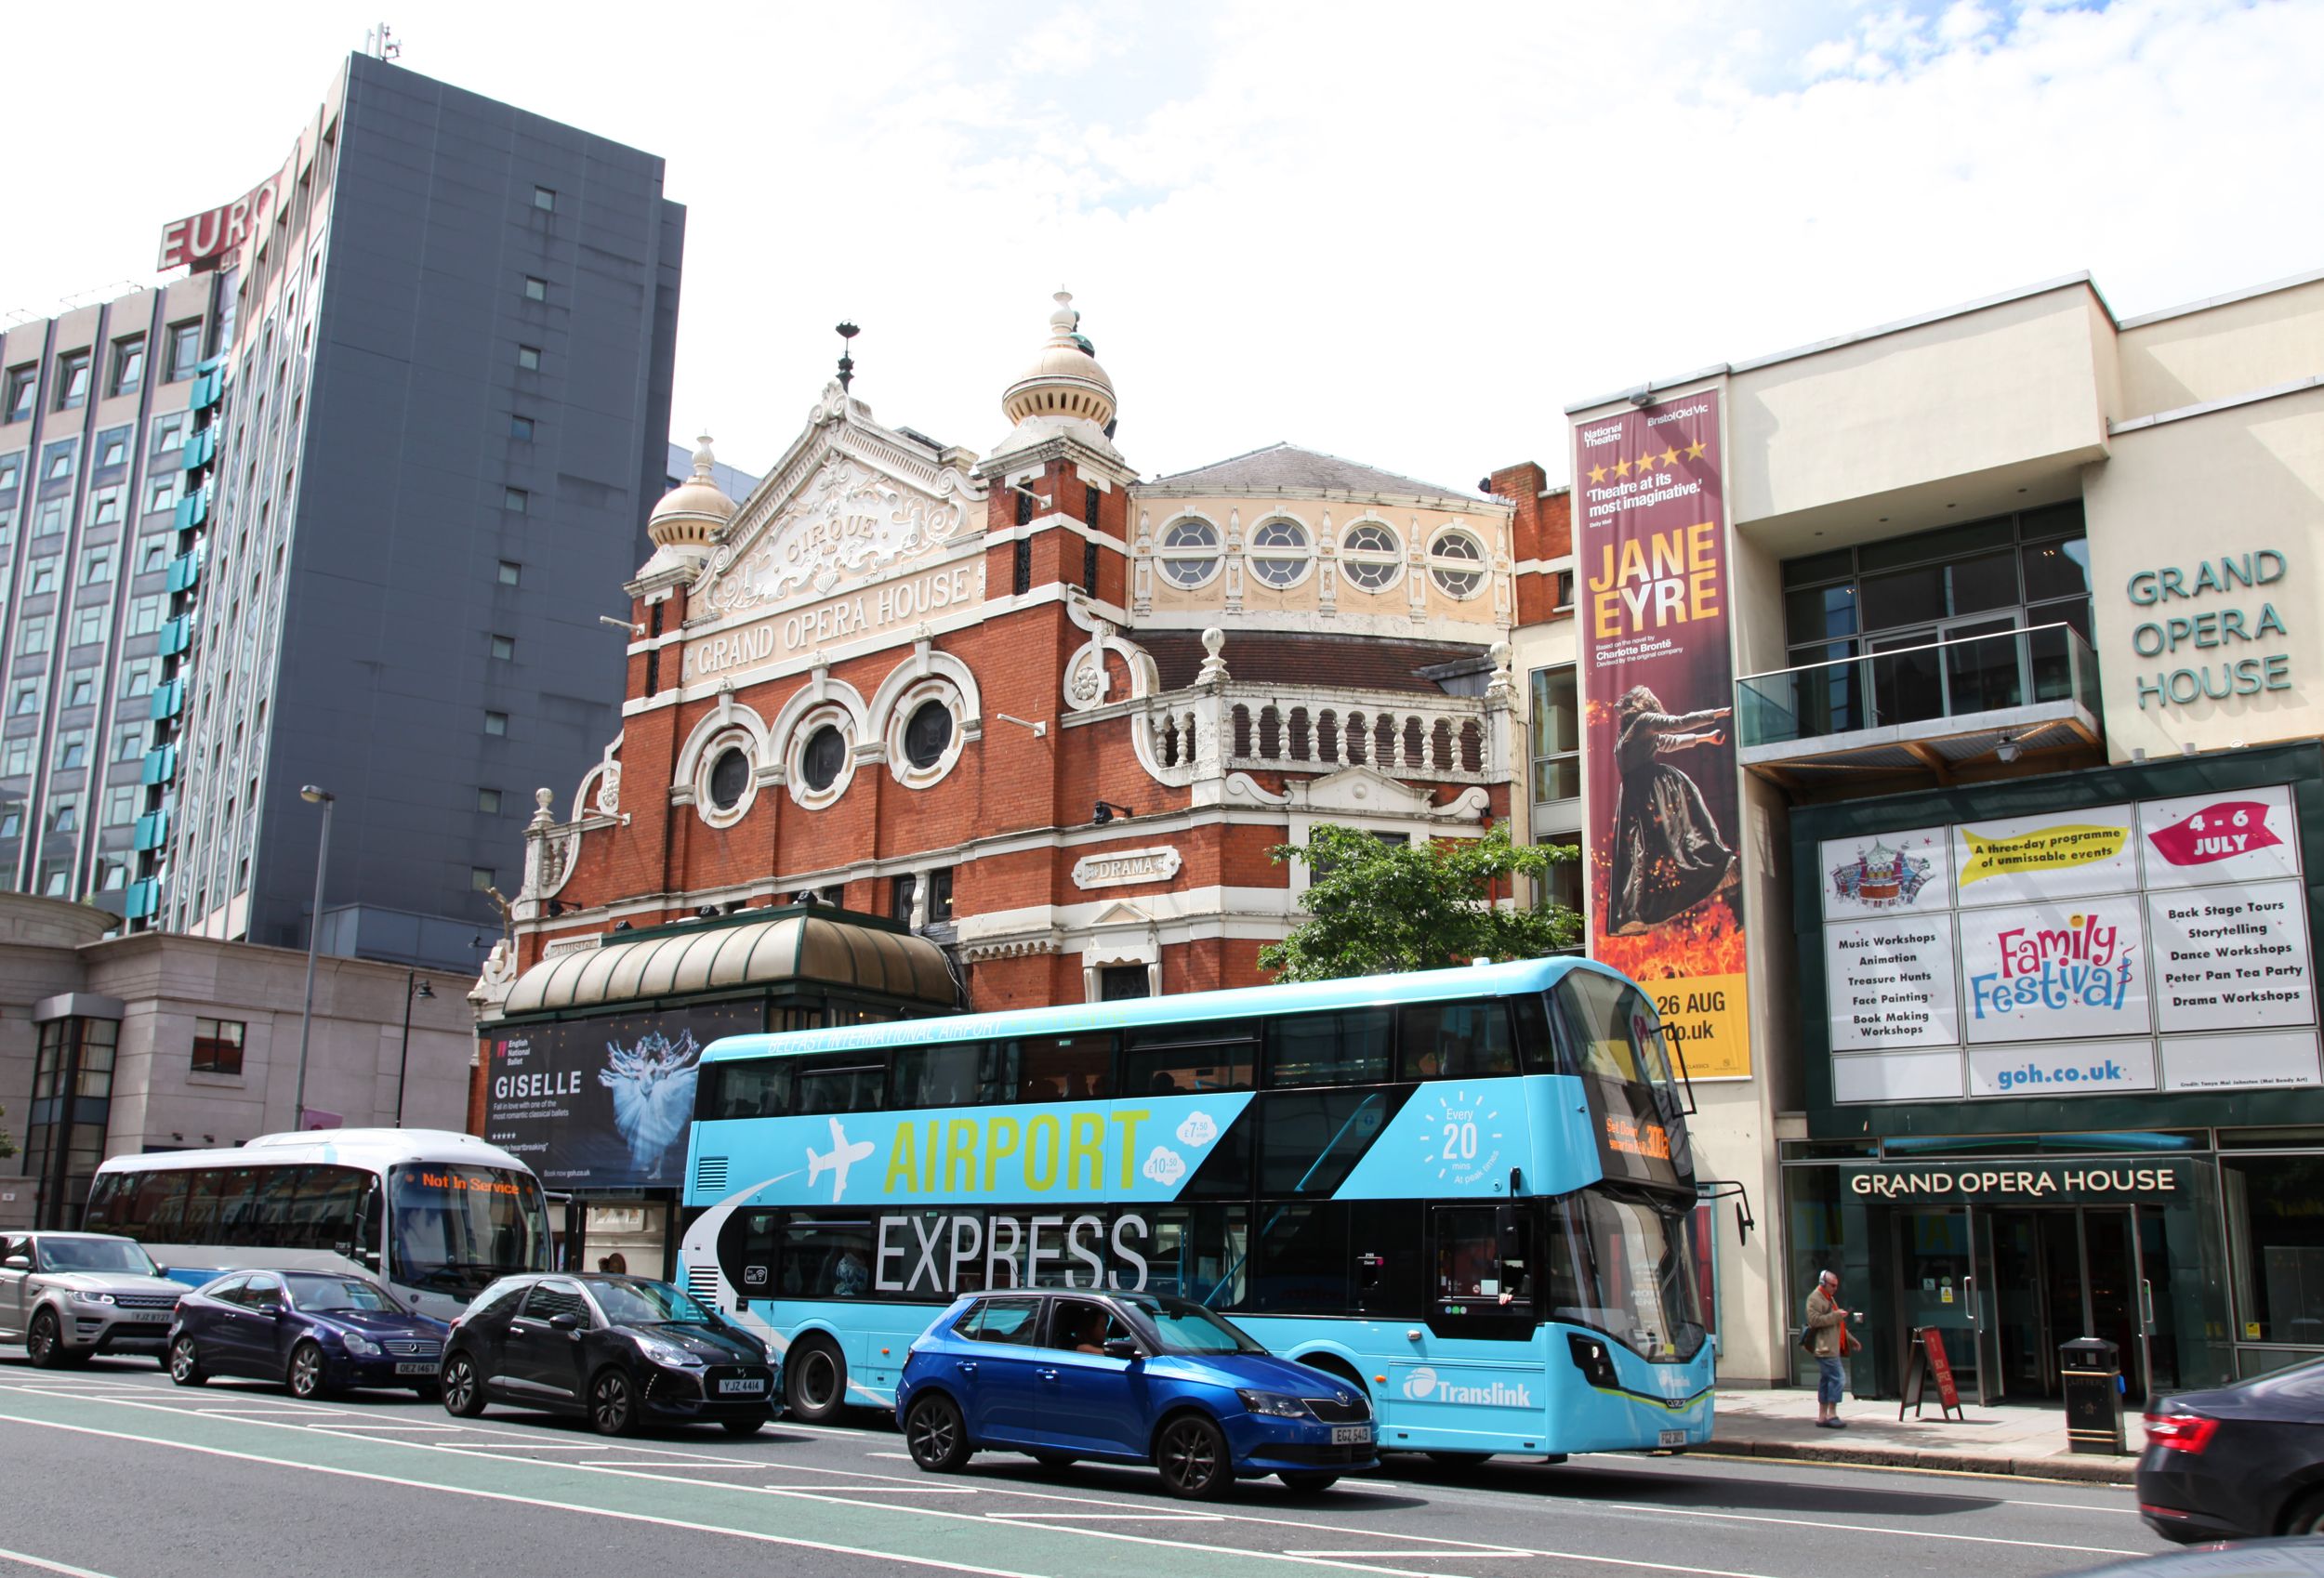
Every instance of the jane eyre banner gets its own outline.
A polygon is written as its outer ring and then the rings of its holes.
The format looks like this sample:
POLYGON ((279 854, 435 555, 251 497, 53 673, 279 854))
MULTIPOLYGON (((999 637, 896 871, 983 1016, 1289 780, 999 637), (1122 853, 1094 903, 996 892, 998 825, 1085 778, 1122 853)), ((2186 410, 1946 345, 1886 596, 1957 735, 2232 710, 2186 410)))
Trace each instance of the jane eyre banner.
POLYGON ((1577 558, 1587 586, 1582 609, 1591 955, 1631 975, 1651 993, 1695 1078, 1742 1078, 1750 1074, 1736 766, 1730 720, 1733 687, 1718 396, 1709 391, 1576 425, 1577 558))
POLYGON ((488 1065, 485 1137, 522 1158, 550 1189, 680 1186, 701 1051, 720 1036, 762 1030, 764 1006, 753 1002, 512 1027, 483 1044, 488 1065))

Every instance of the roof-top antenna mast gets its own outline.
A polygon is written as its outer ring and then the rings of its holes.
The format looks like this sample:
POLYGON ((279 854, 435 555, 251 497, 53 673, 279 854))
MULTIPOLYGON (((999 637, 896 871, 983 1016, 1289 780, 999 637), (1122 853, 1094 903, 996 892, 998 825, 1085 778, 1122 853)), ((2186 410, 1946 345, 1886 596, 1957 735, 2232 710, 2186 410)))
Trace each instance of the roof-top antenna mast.
POLYGON ((851 354, 852 338, 860 333, 859 327, 851 322, 843 322, 836 326, 836 331, 843 339, 842 354, 838 362, 838 378, 844 393, 851 388, 854 363, 851 354))

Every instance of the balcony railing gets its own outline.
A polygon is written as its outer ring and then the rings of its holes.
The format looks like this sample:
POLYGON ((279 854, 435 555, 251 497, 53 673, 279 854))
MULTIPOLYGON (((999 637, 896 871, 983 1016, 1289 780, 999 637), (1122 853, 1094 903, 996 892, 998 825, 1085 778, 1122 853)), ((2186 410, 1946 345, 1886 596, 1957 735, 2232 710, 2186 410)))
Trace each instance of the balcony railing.
POLYGON ((2055 703, 2073 703, 2094 720, 2102 715, 2095 653, 2070 625, 2060 623, 2008 631, 1963 637, 1745 677, 1736 682, 1736 740, 1742 749, 1802 743, 1870 730, 1942 723, 2055 703))

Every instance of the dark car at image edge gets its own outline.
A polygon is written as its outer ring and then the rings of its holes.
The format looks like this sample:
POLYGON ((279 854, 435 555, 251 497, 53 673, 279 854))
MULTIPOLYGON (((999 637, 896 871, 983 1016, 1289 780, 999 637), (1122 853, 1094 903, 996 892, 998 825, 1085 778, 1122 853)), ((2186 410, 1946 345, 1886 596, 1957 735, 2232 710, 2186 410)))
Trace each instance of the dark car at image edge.
POLYGON ((2146 1444, 2135 1476, 2139 1511, 2148 1526, 2170 1541, 2190 1543, 2265 1536, 2324 1534, 2324 1359, 2213 1389, 2176 1394, 2155 1402, 2145 1415, 2146 1444))
POLYGON ((442 1356, 442 1405, 455 1415, 473 1418, 489 1403, 582 1416, 601 1435, 627 1435, 648 1423, 716 1422, 735 1435, 753 1433, 775 1415, 781 1375, 761 1340, 674 1284, 627 1275, 533 1274, 504 1278, 489 1286, 455 1322, 442 1356))

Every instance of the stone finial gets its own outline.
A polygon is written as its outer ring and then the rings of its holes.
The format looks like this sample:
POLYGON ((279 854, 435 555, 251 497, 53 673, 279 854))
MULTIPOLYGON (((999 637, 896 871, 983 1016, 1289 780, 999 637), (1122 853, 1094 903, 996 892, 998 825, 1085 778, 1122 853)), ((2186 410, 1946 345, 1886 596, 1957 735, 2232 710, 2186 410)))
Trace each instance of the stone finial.
POLYGON ((556 820, 553 811, 554 793, 551 788, 544 786, 536 789, 535 796, 536 810, 529 824, 530 828, 544 828, 554 825, 556 820))
POLYGON ((1222 657, 1225 637, 1222 629, 1213 626, 1202 630, 1200 639, 1207 654, 1197 674, 1197 683, 1204 685, 1222 684, 1228 680, 1229 673, 1222 657))
POLYGON ((1514 694, 1514 678, 1512 666, 1512 648, 1508 641, 1496 641, 1487 648, 1493 669, 1486 690, 1487 702, 1504 705, 1511 703, 1514 694))

